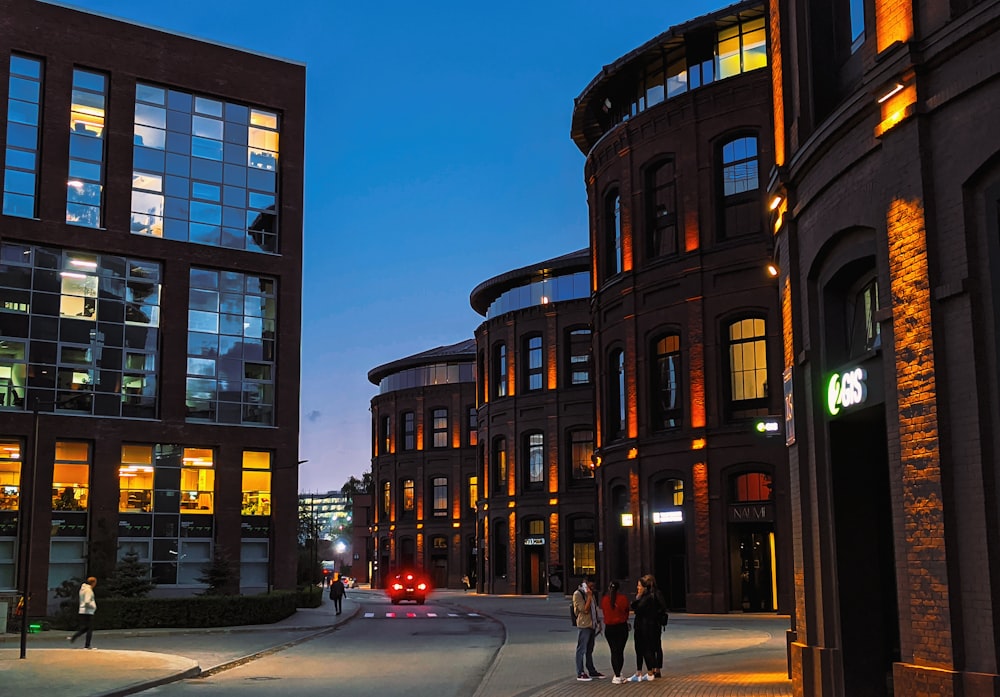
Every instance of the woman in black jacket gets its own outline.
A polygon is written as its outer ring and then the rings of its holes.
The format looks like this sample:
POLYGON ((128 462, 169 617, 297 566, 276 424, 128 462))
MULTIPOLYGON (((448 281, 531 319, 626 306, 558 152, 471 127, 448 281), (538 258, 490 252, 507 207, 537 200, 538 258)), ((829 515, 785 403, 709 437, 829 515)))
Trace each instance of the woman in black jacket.
POLYGON ((654 577, 648 574, 641 577, 637 584, 636 599, 630 604, 635 616, 635 624, 634 640, 637 668, 636 673, 628 679, 629 682, 650 681, 659 676, 662 665, 662 650, 660 640, 661 627, 659 619, 666 604, 656 586, 654 577), (642 669, 645 662, 646 674, 642 669))

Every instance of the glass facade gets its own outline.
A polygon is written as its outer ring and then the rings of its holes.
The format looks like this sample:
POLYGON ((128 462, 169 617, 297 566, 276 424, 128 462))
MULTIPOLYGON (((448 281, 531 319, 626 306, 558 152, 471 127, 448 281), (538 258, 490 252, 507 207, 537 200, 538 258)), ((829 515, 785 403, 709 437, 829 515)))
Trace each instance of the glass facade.
POLYGON ((110 255, 101 255, 29 245, 7 243, 0 245, 0 397, 0 408, 31 409, 36 399, 61 411, 138 418, 157 417, 157 385, 161 267, 155 262, 110 255))
POLYGON ((474 363, 441 363, 405 369, 387 376, 379 382, 379 393, 384 394, 398 390, 425 386, 462 383, 467 382, 475 382, 475 372, 474 363))
POLYGON ((188 421, 273 426, 276 316, 276 281, 272 278, 229 271, 192 268, 190 274, 186 398, 188 421))
POLYGON ((103 197, 105 174, 105 121, 107 94, 107 77, 102 74, 78 69, 74 71, 70 120, 69 177, 67 184, 66 223, 95 229, 103 225, 103 197))
POLYGON ((3 215, 31 218, 36 217, 40 113, 43 64, 41 60, 11 54, 8 91, 5 164, 3 194, 3 215))
POLYGON ((141 83, 136 86, 134 137, 131 232, 138 234, 260 252, 278 252, 278 196, 277 173, 279 129, 279 114, 241 105, 141 83))
POLYGON ((538 280, 506 291, 490 304, 486 314, 487 319, 499 316, 505 313, 533 306, 576 299, 590 298, 590 275, 588 271, 575 273, 538 280))

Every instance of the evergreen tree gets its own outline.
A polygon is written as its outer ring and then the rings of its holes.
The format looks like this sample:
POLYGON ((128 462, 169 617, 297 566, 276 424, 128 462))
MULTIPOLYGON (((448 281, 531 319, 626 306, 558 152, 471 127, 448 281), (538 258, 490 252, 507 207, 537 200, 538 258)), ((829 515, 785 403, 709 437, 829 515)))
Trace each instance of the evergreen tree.
POLYGON ((134 552, 128 552, 117 564, 111 576, 101 586, 104 594, 110 597, 135 598, 145 597, 156 585, 151 578, 149 566, 139 562, 138 554, 134 552))
POLYGON ((234 577, 233 563, 222 547, 217 545, 214 552, 212 561, 209 565, 202 568, 202 575, 196 578, 196 582, 207 584, 207 588, 198 595, 231 595, 236 594, 232 587, 234 577))

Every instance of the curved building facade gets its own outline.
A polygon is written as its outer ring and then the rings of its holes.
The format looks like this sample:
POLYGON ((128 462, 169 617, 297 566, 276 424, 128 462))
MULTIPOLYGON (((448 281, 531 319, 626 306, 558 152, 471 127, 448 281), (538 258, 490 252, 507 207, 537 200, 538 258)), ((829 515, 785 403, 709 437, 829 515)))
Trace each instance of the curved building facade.
POLYGON ((471 292, 471 306, 487 319, 476 329, 480 503, 478 509, 478 554, 477 587, 481 592, 533 594, 562 591, 577 586, 584 576, 595 573, 598 563, 596 492, 594 473, 593 380, 591 348, 589 253, 583 250, 506 273, 481 283, 471 292))
POLYGON ((1000 559, 996 454, 1000 450, 998 333, 1000 329, 1000 131, 996 127, 1000 90, 1000 3, 995 0, 842 0, 828 4, 823 15, 807 0, 770 1, 776 166, 769 187, 776 206, 771 225, 775 235, 785 329, 781 361, 795 388, 787 392, 796 430, 789 450, 796 588, 790 651, 794 695, 996 695, 1000 689, 1000 559))
POLYGON ((377 367, 368 372, 368 379, 380 389, 371 402, 373 438, 372 478, 375 486, 372 525, 375 561, 372 584, 382 586, 393 569, 422 568, 431 578, 434 587, 462 587, 462 577, 475 575, 476 504, 479 498, 476 462, 477 426, 475 366, 475 342, 471 339, 453 345, 440 347, 377 367))
POLYGON ((596 481, 599 493, 599 539, 603 541, 602 582, 654 573, 672 608, 696 612, 787 610, 790 593, 786 450, 776 417, 782 410, 781 322, 774 282, 765 272, 773 250, 765 209, 766 174, 773 165, 769 60, 765 6, 747 1, 668 30, 604 68, 576 100, 571 137, 586 156, 585 177, 589 205, 593 284, 593 366, 596 412, 596 481))

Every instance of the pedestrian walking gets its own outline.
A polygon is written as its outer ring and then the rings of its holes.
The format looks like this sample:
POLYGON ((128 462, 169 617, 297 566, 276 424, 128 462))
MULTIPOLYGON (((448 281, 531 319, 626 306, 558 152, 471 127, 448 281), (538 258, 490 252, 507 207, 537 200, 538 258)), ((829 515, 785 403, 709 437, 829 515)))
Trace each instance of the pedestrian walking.
POLYGON ((338 575, 330 584, 329 596, 334 603, 335 611, 336 616, 342 614, 342 600, 346 593, 346 589, 340 576, 338 575))
POLYGON ((626 595, 620 592, 620 584, 614 580, 609 583, 607 593, 602 596, 600 606, 603 614, 604 634, 610 650, 612 668, 614 675, 612 679, 612 684, 621 684, 627 681, 621 675, 624 662, 624 653, 629 631, 629 623, 630 604, 626 595))
POLYGON ((599 604, 594 591, 596 580, 593 576, 588 576, 578 589, 574 591, 572 603, 578 629, 578 638, 575 656, 577 681, 589 681, 606 677, 603 673, 599 672, 594 665, 593 652, 596 635, 602 632, 601 622, 598 611, 599 604))
POLYGON ((649 681, 661 676, 663 656, 660 636, 661 630, 661 618, 666 608, 666 604, 656 586, 655 578, 648 574, 641 577, 637 583, 636 599, 630 604, 635 616, 634 622, 635 626, 634 641, 637 668, 635 674, 628 679, 629 682, 649 681), (644 663, 646 672, 642 673, 644 663))
POLYGON ((85 635, 85 649, 92 649, 93 619, 97 607, 94 592, 97 582, 96 577, 90 576, 82 583, 79 592, 79 608, 78 612, 79 628, 72 636, 67 637, 71 643, 81 636, 85 635))

